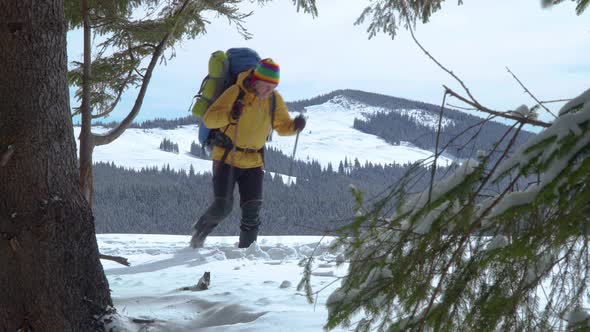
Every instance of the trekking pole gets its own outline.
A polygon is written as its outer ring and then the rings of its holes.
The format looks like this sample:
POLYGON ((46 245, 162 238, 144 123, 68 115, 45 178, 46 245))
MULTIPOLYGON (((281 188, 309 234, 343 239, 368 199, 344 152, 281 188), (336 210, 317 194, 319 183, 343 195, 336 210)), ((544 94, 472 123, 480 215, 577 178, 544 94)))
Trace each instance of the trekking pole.
POLYGON ((296 138, 293 150, 292 157, 290 165, 288 174, 289 178, 288 184, 290 184, 292 175, 292 170, 294 162, 294 159, 297 147, 300 131, 298 131, 296 135, 296 138))

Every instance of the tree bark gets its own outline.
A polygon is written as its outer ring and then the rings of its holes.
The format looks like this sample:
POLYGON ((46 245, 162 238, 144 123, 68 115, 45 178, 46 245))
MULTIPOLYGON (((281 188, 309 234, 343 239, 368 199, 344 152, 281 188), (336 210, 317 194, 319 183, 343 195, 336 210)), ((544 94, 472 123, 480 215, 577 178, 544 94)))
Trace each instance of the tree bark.
POLYGON ((91 209, 81 192, 72 123, 70 117, 67 80, 66 39, 63 0, 34 1, 30 0, 0 2, 0 156, 4 156, 0 171, 0 331, 93 331, 97 327, 94 315, 103 312, 108 305, 112 305, 106 278, 100 262, 91 209))

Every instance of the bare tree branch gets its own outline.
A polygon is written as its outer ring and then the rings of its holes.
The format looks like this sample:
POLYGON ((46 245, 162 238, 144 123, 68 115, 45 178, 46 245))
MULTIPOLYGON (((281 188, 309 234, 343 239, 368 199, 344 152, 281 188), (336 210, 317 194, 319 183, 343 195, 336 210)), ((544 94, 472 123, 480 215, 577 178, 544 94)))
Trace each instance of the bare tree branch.
POLYGON ((451 107, 464 110, 477 110, 476 108, 472 107, 465 107, 452 104, 448 103, 445 105, 449 105, 447 106, 451 107))
POLYGON ((451 89, 444 85, 443 86, 448 93, 454 97, 474 107, 478 110, 500 117, 517 121, 526 124, 547 128, 551 126, 551 124, 542 121, 531 119, 526 118, 519 116, 508 114, 503 112, 495 111, 485 107, 478 103, 470 100, 462 96, 455 92, 451 89))
POLYGON ((461 79, 450 70, 445 67, 422 46, 415 36, 412 27, 408 26, 411 36, 414 41, 423 52, 442 69, 458 81, 469 97, 469 99, 461 96, 449 88, 443 85, 447 93, 474 107, 478 110, 501 117, 537 126, 545 127, 545 128, 550 126, 551 124, 540 121, 517 116, 510 115, 502 112, 494 111, 481 105, 471 93, 469 89, 461 79))
POLYGON ((530 91, 518 78, 507 66, 506 68, 507 70, 519 84, 525 91, 528 94, 536 101, 538 105, 539 105, 555 118, 557 118, 557 116, 552 112, 542 103, 533 95, 530 91))
POLYGON ((558 99, 554 100, 542 101, 538 102, 541 104, 551 103, 566 102, 567 102, 571 100, 572 99, 558 99))
POLYGON ((411 36, 414 41, 423 52, 434 62, 442 69, 458 81, 473 102, 479 105, 480 104, 471 93, 469 89, 461 79, 450 70, 448 69, 444 66, 425 49, 420 43, 415 36, 413 30, 409 24, 408 28, 410 32, 411 36))
POLYGON ((102 254, 99 254, 99 258, 101 259, 110 260, 116 262, 125 266, 130 266, 130 264, 126 258, 119 256, 114 256, 102 254))

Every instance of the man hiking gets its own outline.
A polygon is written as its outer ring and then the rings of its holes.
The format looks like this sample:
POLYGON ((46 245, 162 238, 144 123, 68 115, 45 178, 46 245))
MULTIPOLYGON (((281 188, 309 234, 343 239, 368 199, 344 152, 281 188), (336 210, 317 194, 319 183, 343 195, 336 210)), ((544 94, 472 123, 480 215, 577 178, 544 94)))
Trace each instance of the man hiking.
POLYGON ((260 212, 262 204, 263 166, 263 147, 272 129, 282 136, 295 134, 303 130, 307 122, 302 114, 291 120, 287 107, 279 93, 275 89, 279 82, 279 65, 269 58, 260 60, 255 68, 240 73, 235 84, 228 88, 207 110, 203 117, 204 124, 209 128, 219 128, 212 152, 213 166, 213 179, 214 201, 193 226, 191 244, 192 248, 202 248, 206 238, 213 230, 232 211, 234 186, 237 182, 239 189, 241 214, 239 248, 246 248, 257 239, 260 222, 260 212))

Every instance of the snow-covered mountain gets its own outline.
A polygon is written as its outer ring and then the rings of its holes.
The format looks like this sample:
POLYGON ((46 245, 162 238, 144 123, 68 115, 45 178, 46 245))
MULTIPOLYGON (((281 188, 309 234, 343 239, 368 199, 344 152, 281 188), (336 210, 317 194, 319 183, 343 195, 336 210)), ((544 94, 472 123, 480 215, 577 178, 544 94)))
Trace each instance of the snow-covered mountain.
MULTIPOLYGON (((354 119, 364 119, 371 114, 392 111, 382 107, 371 106, 343 95, 337 95, 323 103, 306 107, 307 126, 299 138, 295 158, 304 161, 316 160, 325 168, 330 162, 334 168, 346 159, 352 162, 356 159, 362 164, 369 162, 376 164, 404 164, 414 162, 431 157, 433 153, 403 141, 398 145, 394 145, 377 136, 365 133, 353 128, 354 119)), ((174 169, 188 171, 191 165, 197 173, 210 172, 211 165, 210 161, 197 158, 189 153, 191 143, 197 141, 198 125, 186 125, 175 129, 127 129, 123 135, 109 145, 96 147, 93 156, 94 162, 112 162, 116 165, 138 170, 142 168, 155 166, 160 167, 168 165, 174 169), (160 144, 165 138, 179 145, 179 153, 166 152, 159 149, 160 144)), ((416 109, 397 109, 396 111, 413 119, 421 125, 435 128, 438 124, 438 117, 427 111, 416 109)), ((295 136, 283 137, 275 134, 268 146, 278 149, 288 156, 292 156, 295 143, 295 136)), ((95 127, 92 132, 101 133, 107 132, 108 128, 95 127)), ((439 162, 443 165, 450 163, 451 159, 443 157, 439 162)), ((452 123, 452 120, 444 118, 442 124, 446 126, 452 123)), ((74 129, 77 138, 81 129, 77 125, 74 129)), ((292 117, 296 116, 297 112, 291 112, 292 117)))
MULTIPOLYGON (((344 109, 348 109, 356 113, 364 114, 363 116, 377 112, 388 112, 393 111, 410 118, 416 123, 431 128, 436 129, 438 126, 439 117, 431 112, 423 109, 407 108, 398 108, 392 109, 383 107, 369 106, 361 102, 347 96, 337 95, 325 104, 330 104, 337 105, 344 109)), ((442 128, 455 123, 453 120, 443 116, 441 123, 442 128)))

